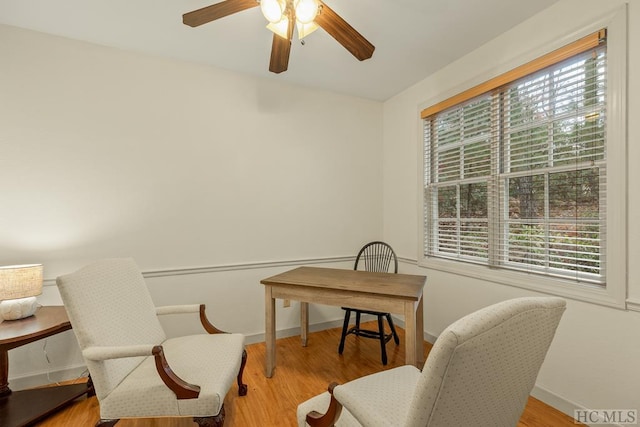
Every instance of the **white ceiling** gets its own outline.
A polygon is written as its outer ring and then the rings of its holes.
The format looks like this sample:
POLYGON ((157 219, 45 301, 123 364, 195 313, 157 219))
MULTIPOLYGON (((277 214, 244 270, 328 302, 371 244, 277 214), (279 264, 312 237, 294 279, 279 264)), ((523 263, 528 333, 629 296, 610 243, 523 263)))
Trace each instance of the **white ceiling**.
POLYGON ((370 60, 360 62, 321 29, 306 38, 304 47, 296 39, 292 47, 288 71, 278 75, 268 72, 272 33, 265 28, 266 22, 258 8, 253 8, 195 28, 182 24, 182 14, 218 2, 211 0, 0 0, 0 23, 134 51, 209 64, 222 68, 261 77, 377 100, 387 99, 559 0, 323 0, 377 48, 370 60))

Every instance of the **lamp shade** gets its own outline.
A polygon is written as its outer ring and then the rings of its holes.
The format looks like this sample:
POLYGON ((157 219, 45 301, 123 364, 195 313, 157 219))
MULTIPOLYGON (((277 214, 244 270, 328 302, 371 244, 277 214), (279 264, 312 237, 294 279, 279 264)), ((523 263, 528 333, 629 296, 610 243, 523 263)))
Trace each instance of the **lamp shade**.
POLYGON ((0 267, 0 300, 8 300, 36 296, 42 294, 43 276, 43 266, 40 264, 32 264, 28 265, 17 265, 0 267))
POLYGON ((42 293, 43 275, 43 267, 39 264, 33 264, 29 265, 17 265, 0 267, 0 317, 4 320, 16 320, 31 316, 36 312, 38 305, 35 296, 42 293))

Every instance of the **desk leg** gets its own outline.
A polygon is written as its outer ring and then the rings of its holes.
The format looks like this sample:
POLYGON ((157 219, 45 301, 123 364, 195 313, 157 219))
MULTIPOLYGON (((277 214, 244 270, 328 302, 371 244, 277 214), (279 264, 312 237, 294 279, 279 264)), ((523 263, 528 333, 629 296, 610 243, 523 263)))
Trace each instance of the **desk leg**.
POLYGON ((266 317, 265 322, 265 332, 266 354, 266 366, 265 373, 266 377, 271 378, 275 367, 276 360, 275 337, 276 332, 275 315, 275 300, 272 296, 272 287, 269 285, 265 285, 265 313, 266 317))
POLYGON ((309 304, 306 302, 300 302, 300 316, 301 338, 302 346, 305 347, 307 346, 308 338, 309 314, 308 307, 309 309, 309 304))
POLYGON ((424 318, 423 297, 421 296, 419 301, 417 305, 416 320, 416 360, 419 365, 421 365, 417 367, 421 368, 425 361, 424 354, 424 318))
POLYGON ((405 302, 405 328, 406 326, 405 335, 405 350, 406 364, 418 367, 417 360, 417 344, 416 340, 417 332, 417 309, 420 304, 415 302, 405 302))

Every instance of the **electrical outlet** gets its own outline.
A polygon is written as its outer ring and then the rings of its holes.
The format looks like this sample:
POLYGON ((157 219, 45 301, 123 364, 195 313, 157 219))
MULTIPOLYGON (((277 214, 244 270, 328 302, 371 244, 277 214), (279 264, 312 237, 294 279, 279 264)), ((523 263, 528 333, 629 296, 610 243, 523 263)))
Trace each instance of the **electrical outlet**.
POLYGON ((290 307, 291 303, 290 300, 286 299, 284 300, 283 301, 283 307, 290 307))

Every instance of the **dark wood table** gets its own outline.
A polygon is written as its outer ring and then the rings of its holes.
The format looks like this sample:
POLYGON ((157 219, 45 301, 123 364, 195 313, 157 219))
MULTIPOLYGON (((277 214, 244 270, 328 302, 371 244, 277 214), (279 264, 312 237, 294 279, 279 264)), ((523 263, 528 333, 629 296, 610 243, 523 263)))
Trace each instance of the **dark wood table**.
POLYGON ((404 315, 405 325, 405 337, 406 363, 419 367, 424 362, 423 343, 423 290, 426 280, 426 276, 404 274, 382 273, 341 269, 310 267, 301 267, 261 280, 265 288, 265 316, 266 366, 265 373, 266 377, 272 377, 276 363, 275 334, 276 336, 275 299, 288 299, 300 301, 300 317, 302 346, 307 346, 308 326, 309 322, 308 311, 308 303, 315 303, 336 306, 347 306, 355 308, 400 314, 404 315))
POLYGON ((71 329, 71 325, 63 306, 46 306, 38 309, 34 316, 18 320, 4 321, 0 323, 0 426, 7 427, 29 426, 33 424, 77 398, 92 390, 91 386, 87 383, 45 387, 19 391, 13 391, 9 388, 8 379, 8 372, 9 368, 8 355, 9 350, 71 329))

